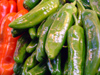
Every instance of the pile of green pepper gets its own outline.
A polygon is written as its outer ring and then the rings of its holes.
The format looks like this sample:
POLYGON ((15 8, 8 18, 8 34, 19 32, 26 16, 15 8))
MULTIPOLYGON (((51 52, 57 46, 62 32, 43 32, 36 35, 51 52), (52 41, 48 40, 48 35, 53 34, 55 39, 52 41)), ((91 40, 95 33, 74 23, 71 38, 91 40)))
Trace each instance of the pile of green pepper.
POLYGON ((13 21, 13 22, 9 24, 9 27, 13 28, 12 33, 13 37, 21 36, 17 42, 17 43, 14 56, 15 64, 13 69, 14 71, 14 75, 100 75, 100 26, 100 20, 99 22, 100 14, 100 0, 67 0, 69 1, 63 0, 44 0, 38 1, 40 0, 34 0, 37 5, 32 7, 30 3, 32 3, 32 0, 25 0, 24 5, 24 7, 28 8, 30 11, 26 14, 13 21))

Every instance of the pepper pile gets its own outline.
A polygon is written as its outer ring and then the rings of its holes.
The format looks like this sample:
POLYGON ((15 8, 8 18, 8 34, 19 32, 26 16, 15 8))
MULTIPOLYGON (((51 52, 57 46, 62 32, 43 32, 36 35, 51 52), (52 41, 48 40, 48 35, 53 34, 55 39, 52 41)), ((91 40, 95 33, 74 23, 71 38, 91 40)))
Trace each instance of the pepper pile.
POLYGON ((19 2, 21 0, 17 0, 18 4, 17 3, 19 13, 18 11, 17 15, 14 11, 14 13, 10 13, 5 16, 0 26, 1 26, 0 37, 0 55, 1 53, 0 61, 1 65, 0 66, 0 75, 11 75, 13 72, 13 75, 100 75, 100 20, 99 22, 100 14, 100 0, 66 0, 22 0, 22 2, 19 2), (10 64, 11 70, 7 71, 9 67, 10 64), (21 3, 22 6, 18 6, 21 3), (12 69, 12 65, 13 67, 13 71, 11 71, 12 69))

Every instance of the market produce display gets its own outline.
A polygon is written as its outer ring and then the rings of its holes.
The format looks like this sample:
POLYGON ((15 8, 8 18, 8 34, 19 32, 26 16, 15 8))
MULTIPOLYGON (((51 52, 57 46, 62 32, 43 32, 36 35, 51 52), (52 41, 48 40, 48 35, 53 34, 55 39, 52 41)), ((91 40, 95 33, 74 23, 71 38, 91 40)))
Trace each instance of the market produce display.
POLYGON ((100 0, 0 0, 0 75, 100 75, 100 0))

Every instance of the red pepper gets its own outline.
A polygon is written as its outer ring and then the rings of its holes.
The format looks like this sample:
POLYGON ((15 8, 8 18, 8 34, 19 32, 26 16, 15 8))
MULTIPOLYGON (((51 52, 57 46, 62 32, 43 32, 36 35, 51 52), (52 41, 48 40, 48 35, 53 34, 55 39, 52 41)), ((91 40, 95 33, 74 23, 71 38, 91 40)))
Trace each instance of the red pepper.
POLYGON ((4 18, 1 25, 3 26, 2 29, 2 33, 0 37, 0 75, 12 75, 13 73, 13 67, 14 63, 15 63, 13 59, 13 55, 15 50, 16 44, 17 41, 20 36, 19 36, 15 38, 12 36, 11 31, 13 29, 8 26, 9 24, 10 23, 16 19, 17 18, 27 13, 28 11, 24 9, 25 10, 22 10, 17 13, 14 12, 12 13, 7 14, 4 18))
POLYGON ((17 0, 17 6, 19 12, 21 10, 26 8, 23 7, 23 4, 24 0, 17 0))
POLYGON ((18 11, 15 9, 17 9, 17 5, 15 1, 13 1, 1 0, 0 3, 0 26, 3 19, 8 13, 14 12, 18 11))

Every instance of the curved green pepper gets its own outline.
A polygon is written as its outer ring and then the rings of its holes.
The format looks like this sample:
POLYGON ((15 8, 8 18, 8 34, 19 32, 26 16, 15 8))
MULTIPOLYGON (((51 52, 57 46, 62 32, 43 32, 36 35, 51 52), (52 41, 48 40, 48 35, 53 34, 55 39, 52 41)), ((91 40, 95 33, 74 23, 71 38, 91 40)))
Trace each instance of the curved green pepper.
POLYGON ((37 51, 36 58, 39 62, 43 61, 46 57, 45 48, 45 43, 48 32, 50 27, 54 20, 57 13, 53 13, 55 14, 50 15, 47 19, 45 23, 43 25, 41 35, 40 35, 38 44, 36 49, 37 51))
POLYGON ((46 41, 45 48, 47 54, 50 59, 53 59, 57 56, 64 44, 67 36, 66 37, 69 28, 71 27, 73 23, 73 19, 72 14, 73 13, 77 14, 77 8, 75 7, 76 6, 68 3, 66 3, 58 12, 56 17, 55 18, 54 22, 52 24, 48 33, 46 41))
POLYGON ((23 5, 25 9, 30 10, 37 5, 40 1, 41 0, 24 0, 23 5))
POLYGON ((31 38, 31 39, 35 39, 37 37, 36 28, 33 27, 28 30, 28 31, 31 38))
POLYGON ((36 51, 32 53, 31 56, 28 57, 25 62, 23 66, 23 68, 22 75, 27 75, 27 72, 35 66, 36 66, 37 62, 38 63, 36 59, 36 51))
POLYGON ((38 39, 33 39, 35 40, 32 40, 26 48, 26 52, 31 53, 36 49, 38 43, 38 39))
POLYGON ((54 60, 50 60, 49 57, 47 63, 50 73, 51 71, 51 75, 62 75, 61 68, 61 54, 59 54, 54 60))
POLYGON ((100 18, 100 0, 88 0, 90 1, 90 5, 92 9, 92 10, 96 11, 96 12, 100 18))
POLYGON ((78 22, 76 17, 75 14, 73 15, 75 20, 75 25, 71 27, 68 31, 68 40, 67 38, 68 42, 68 75, 83 75, 84 71, 85 59, 85 43, 84 30, 80 25, 79 27, 78 22))
POLYGON ((96 12, 92 10, 86 9, 82 14, 82 20, 83 26, 85 30, 86 38, 87 53, 86 59, 85 70, 85 75, 95 75, 98 69, 100 62, 100 23, 98 18, 96 12))
POLYGON ((35 26, 41 22, 51 14, 55 12, 57 9, 59 5, 59 0, 45 0, 47 1, 43 0, 41 2, 43 3, 38 5, 26 14, 18 18, 11 23, 10 22, 9 27, 15 28, 18 29, 23 29, 35 26))
POLYGON ((33 68, 27 72, 27 75, 48 75, 48 68, 46 64, 47 63, 40 63, 33 68))

